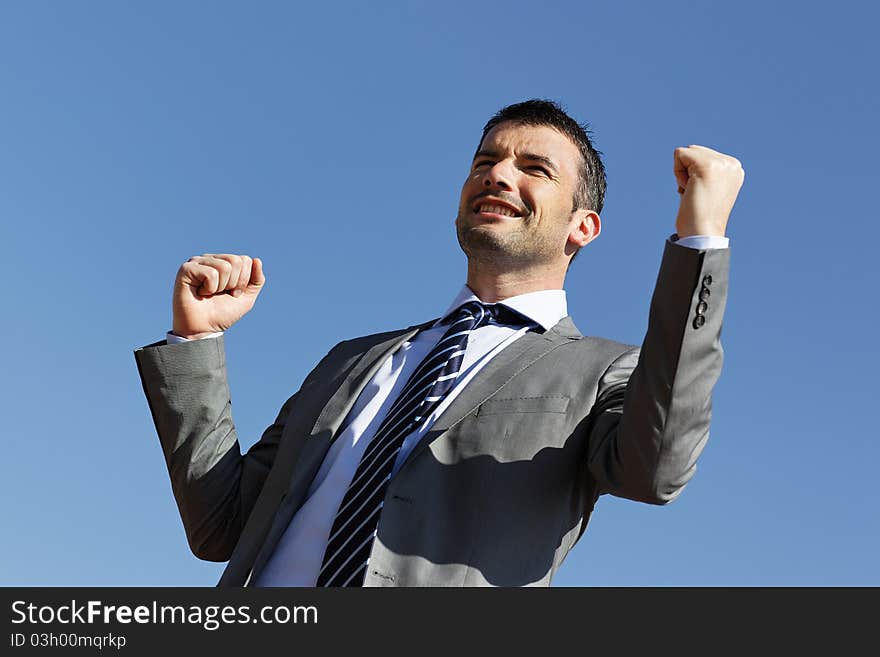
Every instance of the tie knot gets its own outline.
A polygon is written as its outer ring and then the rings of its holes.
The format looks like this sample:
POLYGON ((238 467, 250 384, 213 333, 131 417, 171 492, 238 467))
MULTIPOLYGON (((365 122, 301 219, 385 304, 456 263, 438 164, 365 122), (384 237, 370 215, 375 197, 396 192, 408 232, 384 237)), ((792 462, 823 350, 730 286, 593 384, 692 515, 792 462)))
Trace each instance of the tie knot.
POLYGON ((452 317, 452 322, 470 317, 475 319, 473 329, 487 325, 492 319, 497 323, 521 326, 532 322, 527 317, 508 307, 500 304, 487 304, 477 301, 469 301, 458 308, 452 317))

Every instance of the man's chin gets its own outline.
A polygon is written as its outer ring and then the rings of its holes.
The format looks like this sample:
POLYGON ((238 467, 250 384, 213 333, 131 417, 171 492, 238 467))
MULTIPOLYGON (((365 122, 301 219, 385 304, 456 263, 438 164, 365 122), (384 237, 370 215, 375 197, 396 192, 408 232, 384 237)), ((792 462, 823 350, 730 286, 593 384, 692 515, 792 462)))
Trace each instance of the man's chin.
POLYGON ((490 226, 477 226, 469 229, 463 234, 459 232, 459 243, 462 249, 469 258, 480 259, 507 260, 510 256, 510 246, 504 236, 490 226))

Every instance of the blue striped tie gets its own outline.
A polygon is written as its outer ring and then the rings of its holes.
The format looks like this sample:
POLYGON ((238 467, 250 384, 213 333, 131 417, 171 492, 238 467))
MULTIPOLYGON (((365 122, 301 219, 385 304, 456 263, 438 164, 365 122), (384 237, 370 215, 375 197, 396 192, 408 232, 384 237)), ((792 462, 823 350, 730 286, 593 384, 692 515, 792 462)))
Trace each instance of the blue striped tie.
POLYGON ((376 535, 383 502, 396 458, 406 436, 413 432, 431 413, 453 387, 458 376, 471 332, 495 319, 501 323, 524 324, 530 321, 511 309, 497 305, 488 306, 476 301, 470 301, 459 308, 452 316, 448 330, 411 376, 390 409, 364 453, 335 518, 317 581, 317 586, 363 586, 368 559, 376 535))

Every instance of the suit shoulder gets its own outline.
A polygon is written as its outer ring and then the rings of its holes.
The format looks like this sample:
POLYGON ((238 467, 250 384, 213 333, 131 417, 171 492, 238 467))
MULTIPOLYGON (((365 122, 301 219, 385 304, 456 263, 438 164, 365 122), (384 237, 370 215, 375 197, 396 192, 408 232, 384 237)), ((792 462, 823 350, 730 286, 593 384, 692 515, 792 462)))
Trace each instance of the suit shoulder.
POLYGON ((579 351, 591 352, 593 354, 606 354, 612 359, 616 358, 624 353, 639 349, 637 345, 628 344, 605 338, 593 336, 583 336, 571 342, 570 347, 579 351))
POLYGON ((610 339, 592 336, 580 336, 561 345, 545 360, 550 369, 556 369, 569 373, 576 372, 579 376, 598 381, 606 372, 617 364, 624 364, 628 367, 634 366, 639 354, 639 347, 610 339))
POLYGON ((566 345, 565 353, 575 353, 579 355, 584 355, 594 360, 606 357, 612 360, 627 352, 638 349, 636 346, 597 336, 583 335, 570 316, 566 316, 555 326, 550 330, 568 341, 566 345))

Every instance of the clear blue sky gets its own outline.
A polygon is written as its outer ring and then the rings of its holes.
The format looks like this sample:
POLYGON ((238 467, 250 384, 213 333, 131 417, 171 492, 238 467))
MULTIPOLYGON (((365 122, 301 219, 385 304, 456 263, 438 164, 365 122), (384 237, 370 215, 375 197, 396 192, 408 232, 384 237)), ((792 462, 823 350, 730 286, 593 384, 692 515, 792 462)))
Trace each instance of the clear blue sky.
POLYGON ((555 578, 554 585, 879 585, 877 349, 878 140, 877 10, 864 3, 407 2, 402 3, 34 2, 4 3, 0 13, 0 214, 5 280, 0 327, 2 427, 0 585, 214 585, 223 565, 198 561, 189 553, 132 353, 170 329, 170 292, 176 270, 191 254, 243 252, 263 259, 269 282, 255 309, 226 335, 234 419, 245 448, 254 442, 319 358, 338 340, 426 321, 443 310, 464 282, 465 262, 452 227, 460 188, 483 123, 500 106, 530 97, 554 98, 592 127, 609 172, 602 236, 577 257, 566 282, 570 313, 582 332, 640 344, 664 240, 672 232, 678 199, 671 161, 675 146, 698 143, 738 156, 747 173, 731 219, 732 273, 723 337, 727 359, 715 394, 712 434, 693 481, 676 503, 660 508, 603 497, 585 534, 555 578))

